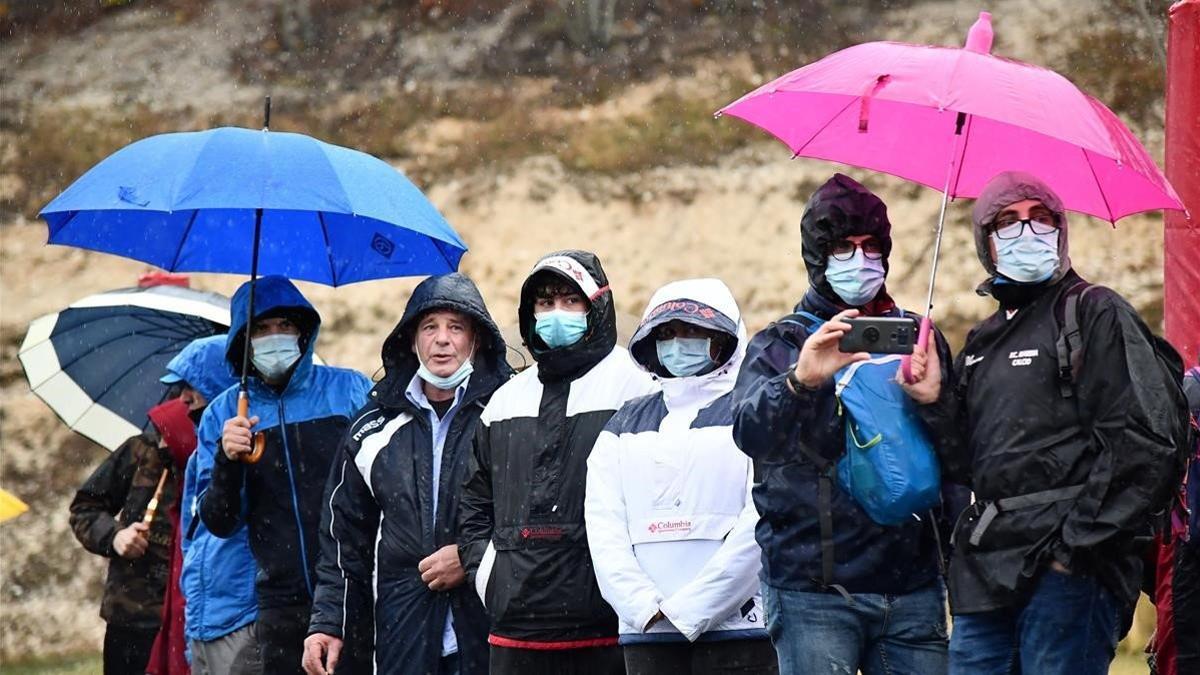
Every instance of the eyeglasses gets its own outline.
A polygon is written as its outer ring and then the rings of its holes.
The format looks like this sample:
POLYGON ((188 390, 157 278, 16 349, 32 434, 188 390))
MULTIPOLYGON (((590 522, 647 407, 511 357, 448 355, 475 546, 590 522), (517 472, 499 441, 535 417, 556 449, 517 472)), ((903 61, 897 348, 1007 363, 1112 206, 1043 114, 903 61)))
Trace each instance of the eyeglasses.
POLYGON ((1059 229, 1057 217, 1053 213, 1036 211, 1031 213, 1029 218, 1022 219, 1011 213, 1002 213, 994 220, 991 229, 998 239, 1009 240, 1019 238, 1027 225, 1033 234, 1042 235, 1052 234, 1059 229))
POLYGON ((842 240, 835 242, 831 245, 829 255, 838 260, 843 261, 849 260, 854 256, 856 249, 861 249, 865 257, 870 259, 877 260, 882 258, 883 254, 882 244, 877 239, 871 238, 858 243, 853 242, 849 240, 842 240))

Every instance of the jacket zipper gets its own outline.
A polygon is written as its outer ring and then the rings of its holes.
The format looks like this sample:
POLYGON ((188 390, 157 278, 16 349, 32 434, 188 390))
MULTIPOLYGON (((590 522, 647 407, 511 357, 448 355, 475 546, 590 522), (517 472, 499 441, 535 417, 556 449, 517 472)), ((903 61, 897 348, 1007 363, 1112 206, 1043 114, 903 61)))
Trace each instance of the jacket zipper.
POLYGON ((297 491, 292 468, 283 400, 280 398, 277 403, 282 441, 293 508, 300 547, 300 557, 302 565, 302 570, 307 590, 310 598, 314 595, 313 588, 309 573, 306 546, 298 501, 297 491))

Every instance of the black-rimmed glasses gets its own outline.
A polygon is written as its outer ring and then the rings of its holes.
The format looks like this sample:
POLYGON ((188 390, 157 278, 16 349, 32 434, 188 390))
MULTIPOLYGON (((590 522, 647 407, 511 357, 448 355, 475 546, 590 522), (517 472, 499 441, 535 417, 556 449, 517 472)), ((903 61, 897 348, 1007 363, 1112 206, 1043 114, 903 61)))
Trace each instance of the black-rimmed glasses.
POLYGON ((854 256, 856 249, 861 249, 865 257, 871 259, 876 260, 881 259, 883 255, 882 244, 876 239, 871 238, 859 243, 853 242, 849 240, 842 240, 835 242, 831 245, 829 255, 838 260, 843 261, 849 260, 854 256))
POLYGON ((1027 226, 1033 234, 1042 235, 1052 234, 1059 229, 1058 221, 1055 215, 1049 212, 1041 213, 1036 212, 1031 214, 1029 218, 1022 219, 1013 214, 1002 214, 995 219, 991 229, 997 238, 1007 240, 1019 238, 1027 226))

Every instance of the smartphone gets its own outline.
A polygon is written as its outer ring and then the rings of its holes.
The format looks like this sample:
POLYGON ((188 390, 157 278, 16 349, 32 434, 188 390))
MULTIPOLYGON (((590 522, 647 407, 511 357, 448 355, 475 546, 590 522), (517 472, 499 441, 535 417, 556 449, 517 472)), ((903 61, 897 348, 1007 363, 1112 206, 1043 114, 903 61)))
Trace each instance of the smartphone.
POLYGON ((843 319, 851 326, 850 331, 843 335, 839 342, 839 350, 847 353, 862 352, 889 354, 911 354, 915 343, 916 333, 916 325, 911 318, 875 317, 843 319))

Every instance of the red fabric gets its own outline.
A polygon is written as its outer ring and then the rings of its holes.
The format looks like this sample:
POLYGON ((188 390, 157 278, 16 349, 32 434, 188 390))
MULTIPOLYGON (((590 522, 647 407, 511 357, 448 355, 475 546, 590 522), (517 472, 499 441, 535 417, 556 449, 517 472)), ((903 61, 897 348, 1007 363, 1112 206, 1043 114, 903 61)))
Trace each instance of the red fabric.
POLYGON ((548 651, 617 646, 618 638, 614 637, 567 641, 545 642, 520 640, 493 635, 489 635, 488 643, 499 647, 548 651))
POLYGON ((1165 337, 1179 350, 1187 364, 1196 364, 1200 348, 1200 247, 1200 126, 1195 121, 1200 118, 1200 0, 1184 0, 1172 6, 1169 12, 1166 108, 1166 174, 1191 216, 1190 221, 1183 212, 1165 211, 1164 266, 1165 337))
MULTIPOLYGON (((169 576, 161 617, 161 627, 152 649, 146 672, 152 675, 189 675, 191 671, 186 658, 186 639, 184 633, 184 598, 179 586, 183 560, 180 531, 181 506, 177 498, 167 511, 175 535, 169 562, 169 576)), ((148 414, 151 420, 159 431, 175 465, 176 495, 182 495, 182 479, 187 462, 197 443, 195 428, 188 414, 188 406, 176 398, 152 408, 148 414)))
POLYGON ((1156 563, 1155 589, 1156 627, 1154 635, 1153 648, 1155 655, 1156 671, 1157 675, 1178 675, 1176 660, 1177 651, 1172 596, 1172 589, 1176 538, 1172 538, 1171 543, 1165 544, 1160 537, 1156 539, 1154 550, 1157 555, 1156 563))
POLYGON ((149 410, 148 416, 158 431, 171 454, 176 466, 181 469, 186 467, 187 459, 194 450, 197 444, 196 429, 188 414, 188 407, 180 398, 173 398, 149 410))
POLYGON ((138 286, 142 288, 166 285, 184 287, 190 287, 190 279, 188 275, 156 271, 142 274, 138 279, 138 286))

